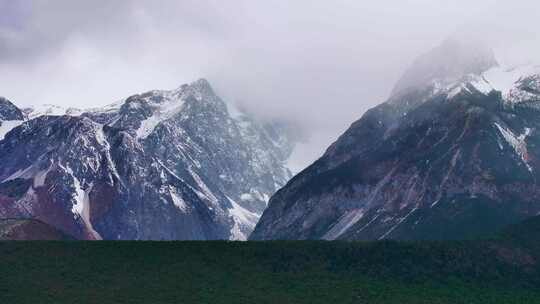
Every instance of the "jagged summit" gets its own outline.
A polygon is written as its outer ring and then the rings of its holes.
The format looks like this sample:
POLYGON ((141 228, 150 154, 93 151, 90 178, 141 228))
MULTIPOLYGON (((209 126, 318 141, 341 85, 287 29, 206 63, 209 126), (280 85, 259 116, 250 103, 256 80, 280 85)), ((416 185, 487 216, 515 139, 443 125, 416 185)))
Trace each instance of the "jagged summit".
POLYGON ((108 106, 75 112, 65 112, 56 108, 41 115, 27 117, 20 127, 14 127, 0 143, 0 212, 0 218, 36 218, 78 239, 245 239, 254 227, 271 194, 286 183, 291 174, 285 165, 294 144, 285 132, 277 131, 282 125, 269 122, 261 122, 248 114, 231 113, 231 107, 217 95, 206 80, 202 79, 173 90, 156 90, 134 95, 108 106))
POLYGON ((226 103, 216 94, 208 80, 201 78, 193 82, 180 85, 177 89, 169 90, 153 90, 143 93, 133 95, 114 103, 102 107, 82 109, 50 104, 45 104, 28 107, 22 110, 24 118, 31 119, 46 115, 59 116, 64 115, 89 117, 98 122, 126 130, 135 136, 143 139, 149 135, 157 124, 174 116, 182 110, 186 101, 191 99, 204 103, 222 111, 228 111, 237 118, 245 114, 238 110, 234 104, 226 103))
POLYGON ((167 90, 153 90, 143 93, 133 95, 127 98, 102 107, 84 108, 69 107, 53 104, 40 104, 24 108, 22 111, 27 118, 34 118, 45 115, 59 116, 64 115, 77 116, 90 113, 104 113, 113 111, 117 111, 123 106, 130 106, 137 107, 135 104, 130 105, 131 102, 140 103, 147 103, 153 107, 157 107, 165 101, 170 101, 170 99, 179 99, 182 97, 191 96, 199 100, 213 100, 219 98, 215 93, 210 83, 205 78, 201 78, 193 82, 180 85, 177 89, 167 90))
POLYGON ((202 95, 207 96, 214 96, 216 95, 213 89, 208 80, 204 78, 201 78, 189 84, 184 84, 180 87, 182 90, 191 89, 193 93, 202 95))

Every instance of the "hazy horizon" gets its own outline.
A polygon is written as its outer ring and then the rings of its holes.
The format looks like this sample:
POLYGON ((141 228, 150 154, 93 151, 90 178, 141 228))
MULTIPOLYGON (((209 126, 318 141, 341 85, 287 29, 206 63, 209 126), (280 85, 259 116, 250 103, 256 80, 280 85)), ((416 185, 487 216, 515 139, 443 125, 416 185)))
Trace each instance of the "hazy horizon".
POLYGON ((295 170, 302 168, 319 156, 347 127, 368 109, 385 100, 396 81, 413 60, 456 32, 465 33, 476 39, 482 39, 493 46, 500 60, 518 63, 539 59, 540 42, 534 40, 540 5, 534 1, 501 4, 493 0, 478 1, 473 4, 461 0, 450 3, 424 0, 396 1, 393 5, 347 1, 328 2, 320 1, 277 2, 267 3, 244 1, 224 4, 217 1, 163 1, 158 5, 141 1, 18 1, 0 0, 0 8, 4 17, 0 21, 0 94, 22 107, 38 104, 53 104, 78 107, 92 107, 105 105, 134 94, 154 89, 172 89, 200 78, 207 78, 221 97, 266 118, 286 119, 298 125, 309 139, 296 150, 291 163, 295 170))

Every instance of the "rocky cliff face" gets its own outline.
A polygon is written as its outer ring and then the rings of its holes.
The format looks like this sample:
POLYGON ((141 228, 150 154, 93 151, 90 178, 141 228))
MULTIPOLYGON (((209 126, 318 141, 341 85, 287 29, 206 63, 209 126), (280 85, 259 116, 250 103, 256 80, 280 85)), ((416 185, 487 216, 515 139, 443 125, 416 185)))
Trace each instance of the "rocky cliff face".
POLYGON ((540 188, 537 181, 540 177, 540 115, 539 66, 530 66, 507 69, 496 65, 490 51, 467 50, 465 45, 449 47, 447 43, 416 61, 398 84, 392 96, 384 103, 368 111, 335 142, 318 161, 296 176, 283 188, 274 195, 251 237, 255 240, 272 239, 334 239, 365 240, 388 239, 462 239, 493 233, 502 227, 540 213, 540 188), (440 70, 441 65, 452 68, 440 70))
POLYGON ((290 178, 290 172, 284 165, 294 145, 284 132, 277 136, 280 125, 260 122, 228 105, 216 95, 206 80, 200 80, 171 91, 155 91, 133 96, 107 107, 84 111, 71 109, 66 115, 54 116, 48 114, 64 111, 27 110, 26 114, 30 119, 10 131, 0 145, 0 218, 36 218, 80 239, 245 239, 254 227, 270 196, 290 178))

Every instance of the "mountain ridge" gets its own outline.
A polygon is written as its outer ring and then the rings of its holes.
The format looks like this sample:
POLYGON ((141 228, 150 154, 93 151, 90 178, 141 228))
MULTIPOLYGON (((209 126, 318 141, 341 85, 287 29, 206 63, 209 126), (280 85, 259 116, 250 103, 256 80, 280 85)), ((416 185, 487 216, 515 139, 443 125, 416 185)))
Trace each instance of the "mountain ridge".
POLYGON ((201 79, 170 91, 154 91, 130 96, 122 102, 99 109, 72 111, 71 115, 55 116, 46 115, 28 116, 0 142, 0 162, 7 164, 0 168, 0 198, 3 202, 0 212, 1 217, 35 217, 77 238, 92 239, 245 239, 254 226, 270 195, 291 176, 285 164, 294 144, 287 134, 276 132, 273 128, 285 128, 278 124, 261 122, 243 113, 230 114, 228 105, 217 96, 207 81, 201 79))
MULTIPOLYGON (((540 212, 540 206, 533 203, 538 194, 536 183, 540 155, 536 143, 538 139, 538 103, 540 95, 536 94, 538 72, 537 68, 516 70, 505 69, 490 59, 481 61, 480 69, 472 75, 467 64, 464 70, 451 70, 449 74, 429 75, 419 83, 405 89, 396 89, 387 101, 368 111, 328 148, 321 158, 294 178, 271 198, 269 205, 250 238, 254 240, 275 239, 434 239, 457 239, 478 237, 540 212)), ((437 47, 429 57, 438 58, 442 47, 437 47)), ((476 62, 478 58, 474 53, 471 59, 463 59, 462 62, 476 62)), ((449 56, 446 65, 452 65, 456 56, 449 56)), ((417 67, 413 65, 404 75, 413 74, 417 67)))

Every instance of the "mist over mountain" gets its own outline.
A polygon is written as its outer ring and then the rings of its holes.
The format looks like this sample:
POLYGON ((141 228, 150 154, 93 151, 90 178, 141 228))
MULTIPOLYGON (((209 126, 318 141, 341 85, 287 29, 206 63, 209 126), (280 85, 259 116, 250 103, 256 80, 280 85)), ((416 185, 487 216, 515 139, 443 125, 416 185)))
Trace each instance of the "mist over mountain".
POLYGON ((384 103, 368 111, 328 148, 322 157, 295 177, 283 188, 274 195, 251 237, 253 239, 334 239, 363 240, 402 239, 410 240, 474 238, 491 234, 510 224, 515 223, 539 213, 537 181, 539 177, 540 139, 538 131, 540 114, 540 66, 534 64, 511 67, 500 66, 489 48, 479 47, 476 43, 448 40, 416 60, 396 85, 391 97, 384 103))
POLYGON ((540 56, 540 43, 535 39, 539 5, 537 1, 525 0, 517 3, 492 0, 464 1, 435 1, 419 0, 386 2, 337 0, 332 3, 325 1, 275 1, 269 2, 238 1, 227 5, 218 5, 213 1, 179 1, 165 0, 156 5, 152 2, 133 0, 78 2, 66 0, 48 1, 42 0, 18 1, 0 0, 0 9, 4 14, 0 21, 0 93, 14 101, 21 108, 43 104, 77 108, 100 107, 122 99, 134 92, 144 92, 159 88, 172 88, 200 77, 208 79, 224 99, 233 101, 257 116, 266 119, 293 122, 306 133, 306 140, 291 157, 294 167, 300 170, 316 160, 324 149, 347 129, 349 125, 366 111, 388 98, 393 87, 413 59, 456 32, 463 32, 486 41, 496 49, 499 62, 521 63, 540 56))

